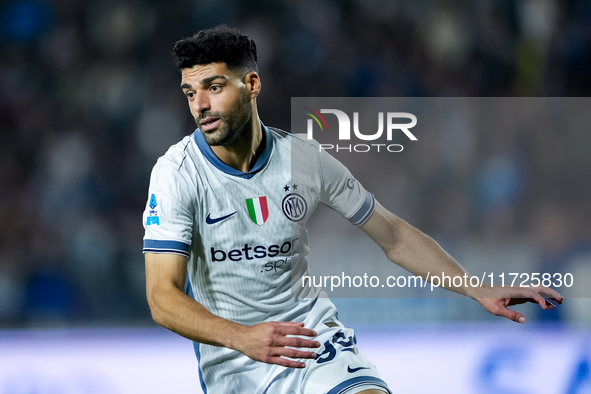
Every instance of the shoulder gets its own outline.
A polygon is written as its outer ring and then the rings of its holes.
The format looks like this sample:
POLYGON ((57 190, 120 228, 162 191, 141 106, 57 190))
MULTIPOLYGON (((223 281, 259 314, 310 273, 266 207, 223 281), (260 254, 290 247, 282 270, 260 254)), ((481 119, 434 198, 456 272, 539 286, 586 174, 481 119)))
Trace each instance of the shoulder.
POLYGON ((193 136, 189 134, 180 141, 169 148, 166 153, 157 160, 156 166, 168 166, 174 168, 180 169, 188 153, 188 148, 191 143, 193 136))
POLYGON ((191 177, 187 170, 187 156, 191 154, 191 143, 193 139, 193 135, 190 135, 185 137, 180 141, 170 147, 164 155, 159 158, 152 169, 151 178, 151 183, 156 183, 161 185, 184 184, 190 184, 189 180, 191 177))
POLYGON ((271 132, 278 144, 286 146, 289 149, 293 151, 297 151, 301 153, 306 153, 310 154, 315 152, 319 152, 319 146, 318 142, 312 139, 308 140, 306 134, 298 134, 290 133, 286 131, 276 128, 272 127, 267 127, 271 132))
POLYGON ((316 182, 322 182, 323 162, 323 152, 320 152, 317 141, 307 139, 307 134, 292 134, 279 129, 269 128, 274 136, 276 144, 276 149, 283 159, 283 164, 289 166, 291 172, 292 178, 297 178, 300 183, 306 180, 312 184, 316 182))

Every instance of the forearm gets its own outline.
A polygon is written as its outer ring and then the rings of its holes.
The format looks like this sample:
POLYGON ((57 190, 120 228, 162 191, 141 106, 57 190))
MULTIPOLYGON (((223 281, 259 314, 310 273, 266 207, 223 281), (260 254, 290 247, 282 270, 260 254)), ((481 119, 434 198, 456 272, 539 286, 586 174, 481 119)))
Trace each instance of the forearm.
MULTIPOLYGON (((389 259, 414 274, 421 277, 425 280, 430 280, 434 277, 441 278, 443 274, 450 277, 467 275, 467 271, 448 254, 431 238, 387 210, 377 203, 375 212, 367 222, 360 228, 382 248, 389 259)), ((453 282, 441 280, 440 287, 465 295, 473 297, 472 293, 473 289, 464 287, 454 287, 453 282)))
POLYGON ((235 348, 236 340, 247 327, 222 318, 213 314, 202 305, 183 292, 185 285, 188 259, 183 256, 172 254, 145 253, 147 298, 154 321, 166 328, 194 341, 211 345, 235 348))
POLYGON ((222 346, 239 351, 254 360, 296 368, 305 368, 305 363, 284 358, 299 358, 314 359, 317 355, 311 351, 301 351, 293 348, 320 348, 319 342, 296 337, 287 337, 287 335, 313 337, 317 336, 316 332, 304 327, 304 323, 290 322, 263 322, 250 326, 241 325, 215 315, 202 305, 184 293, 183 289, 186 282, 187 258, 176 254, 162 254, 146 253, 146 278, 147 298, 154 320, 164 327, 196 342, 217 346, 222 346))
MULTIPOLYGON (((440 245, 430 237, 398 218, 401 223, 397 223, 399 236, 397 242, 388 249, 385 250, 387 257, 392 261, 416 275, 430 281, 434 277, 442 278, 442 275, 448 276, 452 278, 457 276, 462 277, 468 275, 467 271, 446 252, 442 249, 440 245)), ((458 287, 454 286, 451 280, 447 281, 441 280, 440 287, 468 296, 472 296, 469 287, 464 287, 466 281, 462 280, 462 285, 458 287)))
POLYGON ((553 309, 554 305, 542 297, 550 297, 558 303, 562 303, 563 297, 554 290, 541 286, 525 288, 515 287, 493 289, 491 285, 487 285, 475 287, 469 286, 469 273, 448 254, 431 238, 385 209, 377 202, 375 211, 367 222, 359 227, 383 249, 389 259, 416 275, 432 282, 434 278, 439 277, 440 281, 438 286, 470 297, 478 301, 485 309, 493 314, 506 317, 516 322, 525 323, 525 317, 518 312, 509 310, 507 306, 528 302, 536 302, 544 309, 553 309), (459 277, 463 279, 460 286, 454 286, 454 277, 459 277))
POLYGON ((231 348, 235 348, 235 339, 246 326, 241 325, 215 315, 201 304, 191 298, 174 285, 169 285, 153 290, 148 298, 153 318, 158 324, 182 336, 194 341, 206 344, 231 348))

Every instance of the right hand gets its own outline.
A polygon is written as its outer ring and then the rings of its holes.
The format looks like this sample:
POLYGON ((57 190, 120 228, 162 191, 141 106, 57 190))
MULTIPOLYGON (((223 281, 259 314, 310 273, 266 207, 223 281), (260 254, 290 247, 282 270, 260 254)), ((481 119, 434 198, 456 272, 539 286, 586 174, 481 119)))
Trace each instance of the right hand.
POLYGON ((291 360, 283 357, 288 357, 294 359, 316 359, 316 353, 312 352, 296 350, 291 348, 317 348, 321 346, 319 342, 296 337, 287 337, 287 335, 294 335, 312 337, 318 336, 316 332, 310 329, 304 327, 304 323, 288 322, 265 322, 253 326, 247 327, 240 331, 236 338, 236 342, 233 348, 244 354, 253 360, 295 368, 305 368, 305 363, 291 360))

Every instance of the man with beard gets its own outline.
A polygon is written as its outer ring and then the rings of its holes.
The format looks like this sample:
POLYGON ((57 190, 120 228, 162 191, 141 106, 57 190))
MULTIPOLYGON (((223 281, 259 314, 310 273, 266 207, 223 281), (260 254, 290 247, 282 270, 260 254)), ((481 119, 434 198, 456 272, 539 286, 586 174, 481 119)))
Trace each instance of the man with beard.
MULTIPOLYGON (((353 177, 341 163, 316 147, 283 131, 263 125, 258 116, 256 99, 261 90, 255 42, 235 29, 218 26, 177 42, 173 51, 174 60, 181 73, 181 87, 199 129, 170 148, 153 169, 144 219, 147 295, 154 320, 159 324, 194 341, 203 391, 211 393, 351 393, 380 394, 391 393, 374 366, 357 348, 354 332, 338 321, 334 304, 314 289, 292 286, 292 273, 307 274, 307 233, 305 224, 319 202, 326 204, 362 230, 382 248, 389 259, 423 278, 443 272, 450 276, 464 276, 465 271, 430 238, 386 210, 353 177)), ((555 306, 541 296, 563 300, 554 290, 543 288, 513 289, 503 297, 494 297, 488 288, 449 288, 476 299, 487 311, 520 322, 526 321, 520 313, 509 310, 507 306, 528 301, 537 302, 544 310, 555 306)))

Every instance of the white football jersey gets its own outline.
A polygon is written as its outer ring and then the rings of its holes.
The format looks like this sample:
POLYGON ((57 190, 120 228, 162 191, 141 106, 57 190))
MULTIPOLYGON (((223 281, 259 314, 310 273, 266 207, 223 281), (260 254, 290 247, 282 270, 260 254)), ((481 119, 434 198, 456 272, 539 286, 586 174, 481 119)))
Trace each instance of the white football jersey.
MULTIPOLYGON (((283 131, 262 126, 264 149, 251 170, 245 173, 228 166, 217 158, 199 130, 172 147, 157 162, 152 172, 143 223, 145 228, 143 252, 180 254, 189 258, 188 269, 189 293, 213 314, 244 325, 252 325, 266 321, 306 321, 306 327, 313 327, 319 320, 336 312, 333 304, 310 289, 303 289, 292 281, 292 275, 307 275, 308 236, 305 224, 319 202, 324 203, 356 225, 362 224, 374 213, 375 198, 361 186, 341 163, 325 152, 319 152, 318 146, 283 131)), ((255 392, 263 381, 272 379, 270 365, 256 362, 234 350, 195 343, 203 389, 213 392, 255 392)))

